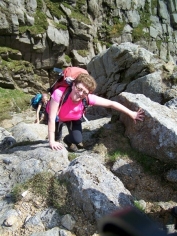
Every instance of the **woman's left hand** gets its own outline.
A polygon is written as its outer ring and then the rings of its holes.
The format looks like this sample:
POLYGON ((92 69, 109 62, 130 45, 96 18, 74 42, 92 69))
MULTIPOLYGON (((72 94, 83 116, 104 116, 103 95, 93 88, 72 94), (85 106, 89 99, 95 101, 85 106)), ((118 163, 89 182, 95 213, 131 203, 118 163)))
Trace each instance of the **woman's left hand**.
POLYGON ((140 107, 137 112, 133 111, 132 116, 131 116, 135 123, 135 125, 137 120, 142 121, 143 121, 145 116, 144 112, 140 107))

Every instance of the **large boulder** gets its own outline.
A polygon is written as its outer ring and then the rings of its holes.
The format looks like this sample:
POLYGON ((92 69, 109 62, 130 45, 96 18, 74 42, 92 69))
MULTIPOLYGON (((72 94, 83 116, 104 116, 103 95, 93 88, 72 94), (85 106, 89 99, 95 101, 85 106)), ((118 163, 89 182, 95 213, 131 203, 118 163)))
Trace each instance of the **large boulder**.
POLYGON ((122 92, 118 97, 118 101, 127 107, 132 110, 138 110, 138 108, 142 108, 145 113, 145 117, 143 122, 137 121, 137 124, 133 124, 133 121, 126 115, 122 113, 120 116, 121 121, 123 122, 126 128, 125 134, 129 137, 132 147, 142 152, 155 157, 166 163, 177 163, 177 127, 176 125, 177 121, 176 112, 166 106, 161 105, 158 103, 154 102, 148 98, 141 94, 134 95, 130 93, 122 92))
POLYGON ((21 122, 10 129, 10 131, 17 142, 34 141, 42 140, 46 140, 48 135, 48 126, 43 124, 27 124, 23 122, 21 122))
POLYGON ((133 198, 128 190, 124 187, 123 183, 102 165, 94 156, 90 155, 84 155, 81 157, 77 158, 73 161, 70 164, 63 172, 61 178, 67 179, 72 196, 73 200, 85 213, 91 220, 98 220, 102 217, 116 210, 126 206, 133 206, 133 198))

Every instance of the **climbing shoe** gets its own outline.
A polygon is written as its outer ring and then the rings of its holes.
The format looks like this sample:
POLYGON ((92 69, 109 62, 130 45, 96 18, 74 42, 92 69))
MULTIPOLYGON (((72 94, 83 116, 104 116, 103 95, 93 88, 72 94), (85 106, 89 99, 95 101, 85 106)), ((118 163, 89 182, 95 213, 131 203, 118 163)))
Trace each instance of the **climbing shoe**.
POLYGON ((63 141, 68 147, 67 146, 68 151, 73 152, 79 151, 78 150, 78 149, 76 145, 71 143, 67 141, 66 137, 64 137, 63 141))
POLYGON ((76 144, 76 145, 78 149, 84 149, 84 146, 82 142, 78 144, 76 144))

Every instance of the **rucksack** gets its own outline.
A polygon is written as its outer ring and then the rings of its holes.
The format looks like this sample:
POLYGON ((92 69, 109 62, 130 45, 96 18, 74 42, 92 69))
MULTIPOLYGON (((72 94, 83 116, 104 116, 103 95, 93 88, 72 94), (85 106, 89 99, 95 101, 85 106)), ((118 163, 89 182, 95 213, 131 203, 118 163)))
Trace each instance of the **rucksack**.
POLYGON ((55 89, 59 87, 67 87, 72 86, 73 81, 77 78, 78 75, 82 73, 87 74, 88 74, 88 71, 82 68, 78 67, 67 67, 67 68, 63 70, 58 68, 54 68, 53 71, 55 74, 56 72, 56 79, 52 86, 47 90, 51 95, 55 89))
POLYGON ((36 110, 38 106, 40 101, 41 101, 42 97, 42 94, 41 93, 37 93, 31 100, 30 105, 36 110))

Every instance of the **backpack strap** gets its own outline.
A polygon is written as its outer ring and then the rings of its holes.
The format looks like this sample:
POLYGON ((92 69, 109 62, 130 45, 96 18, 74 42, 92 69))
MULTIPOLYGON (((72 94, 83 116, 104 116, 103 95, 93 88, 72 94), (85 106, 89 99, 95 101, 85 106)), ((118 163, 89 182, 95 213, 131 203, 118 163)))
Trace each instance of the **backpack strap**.
POLYGON ((61 107, 66 101, 68 97, 71 92, 72 88, 71 87, 67 87, 64 92, 62 96, 58 107, 58 111, 57 114, 59 114, 61 107))
POLYGON ((83 107, 84 105, 84 110, 88 108, 89 104, 89 102, 88 97, 86 97, 82 99, 83 107))
POLYGON ((88 97, 86 97, 82 99, 83 107, 84 105, 83 115, 82 115, 85 121, 89 124, 89 122, 85 115, 86 111, 86 109, 87 109, 89 105, 89 101, 88 97))
POLYGON ((71 94, 72 88, 70 85, 69 87, 67 87, 62 96, 63 100, 61 105, 66 102, 67 98, 68 99, 70 92, 71 94))

